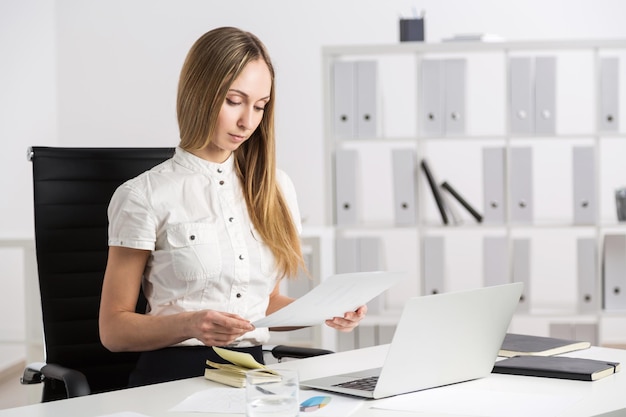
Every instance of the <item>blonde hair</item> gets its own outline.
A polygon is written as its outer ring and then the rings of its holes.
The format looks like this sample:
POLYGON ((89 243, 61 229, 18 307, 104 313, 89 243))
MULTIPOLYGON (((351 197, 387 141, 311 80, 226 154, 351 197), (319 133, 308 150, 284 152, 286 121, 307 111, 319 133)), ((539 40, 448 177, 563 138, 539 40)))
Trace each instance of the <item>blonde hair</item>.
POLYGON ((177 113, 180 132, 180 147, 189 151, 202 149, 210 143, 214 133, 219 113, 230 86, 249 62, 261 59, 266 63, 271 75, 270 99, 264 107, 263 117, 257 129, 235 152, 235 166, 243 188, 244 195, 251 221, 274 256, 280 276, 296 276, 300 268, 305 269, 300 244, 300 239, 289 209, 276 181, 275 135, 274 120, 274 69, 264 44, 254 35, 233 27, 222 27, 208 32, 199 38, 190 49, 180 74, 177 102, 177 113))

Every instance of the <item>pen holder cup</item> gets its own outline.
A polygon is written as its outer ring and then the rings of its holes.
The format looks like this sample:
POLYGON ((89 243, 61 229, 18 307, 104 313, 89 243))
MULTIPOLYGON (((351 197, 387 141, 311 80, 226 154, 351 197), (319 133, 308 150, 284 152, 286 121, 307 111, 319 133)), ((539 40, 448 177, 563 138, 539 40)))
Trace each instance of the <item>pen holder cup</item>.
POLYGON ((626 222, 626 187, 623 187, 616 190, 615 193, 616 204, 617 218, 619 222, 626 222))
POLYGON ((415 41, 424 41, 424 18, 411 18, 409 19, 400 19, 399 23, 400 37, 400 42, 415 41))

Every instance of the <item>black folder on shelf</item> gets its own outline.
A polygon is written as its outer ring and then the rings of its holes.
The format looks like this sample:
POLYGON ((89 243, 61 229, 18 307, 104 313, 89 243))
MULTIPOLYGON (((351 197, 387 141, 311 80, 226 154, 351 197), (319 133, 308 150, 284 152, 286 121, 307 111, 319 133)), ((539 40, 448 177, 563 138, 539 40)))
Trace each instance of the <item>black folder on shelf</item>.
POLYGON ((429 166, 426 160, 422 158, 421 165, 432 192, 443 222, 446 226, 449 222, 444 201, 440 193, 437 183, 429 166))
POLYGON ((482 223, 482 216, 472 205, 468 203, 466 199, 461 196, 446 180, 441 185, 441 187, 452 195, 471 215, 475 218, 478 223, 482 223))

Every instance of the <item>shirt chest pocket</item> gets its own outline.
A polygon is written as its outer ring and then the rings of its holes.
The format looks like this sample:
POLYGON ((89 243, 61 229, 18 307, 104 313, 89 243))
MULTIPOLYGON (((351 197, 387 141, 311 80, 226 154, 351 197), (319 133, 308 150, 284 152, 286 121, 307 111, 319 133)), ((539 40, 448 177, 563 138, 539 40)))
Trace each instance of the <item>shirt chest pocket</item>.
POLYGON ((253 248, 251 248, 251 252, 258 258, 260 268, 260 272, 265 276, 275 275, 277 271, 276 270, 275 260, 274 256, 269 247, 265 243, 262 238, 259 232, 252 226, 250 230, 253 241, 253 248))
POLYGON ((222 263, 218 237, 214 226, 209 224, 197 223, 178 224, 167 231, 167 240, 170 246, 172 266, 177 277, 184 280, 195 280, 203 278, 212 278, 220 275, 222 267, 222 263))

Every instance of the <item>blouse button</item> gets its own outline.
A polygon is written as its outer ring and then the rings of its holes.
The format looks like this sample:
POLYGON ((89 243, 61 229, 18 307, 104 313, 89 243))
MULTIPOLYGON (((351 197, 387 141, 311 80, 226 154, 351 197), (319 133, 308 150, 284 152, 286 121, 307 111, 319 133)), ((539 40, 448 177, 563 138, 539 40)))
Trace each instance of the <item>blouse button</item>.
POLYGON ((217 172, 220 173, 224 172, 223 171, 221 168, 217 168, 217 172))
POLYGON ((220 185, 223 185, 224 183, 223 179, 222 181, 221 179, 219 182, 220 185))
POLYGON ((195 235, 192 235, 188 238, 193 241, 193 239, 194 241, 196 237, 195 236, 195 235))
POLYGON ((237 298, 241 298, 242 294, 241 296, 241 293, 237 293, 236 296, 237 298))
POLYGON ((240 254, 239 257, 240 260, 243 260, 244 258, 244 256, 240 254))
POLYGON ((234 221, 234 217, 230 217, 228 220, 229 222, 233 222, 234 221))

